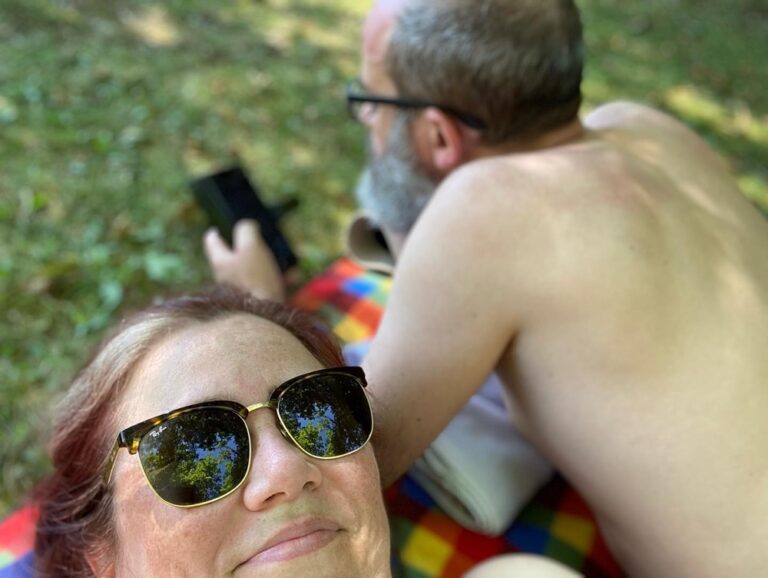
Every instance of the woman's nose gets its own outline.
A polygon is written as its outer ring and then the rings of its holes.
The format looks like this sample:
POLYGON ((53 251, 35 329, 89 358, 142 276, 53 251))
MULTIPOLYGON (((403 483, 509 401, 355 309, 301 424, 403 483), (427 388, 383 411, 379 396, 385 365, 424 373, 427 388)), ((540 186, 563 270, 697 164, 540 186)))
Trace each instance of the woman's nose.
POLYGON ((305 454, 291 441, 284 437, 278 427, 276 414, 270 411, 266 411, 248 420, 252 438, 252 461, 250 471, 246 480, 243 496, 244 502, 247 508, 254 511, 264 510, 278 504, 295 500, 305 491, 313 491, 321 485, 323 478, 320 463, 305 454))

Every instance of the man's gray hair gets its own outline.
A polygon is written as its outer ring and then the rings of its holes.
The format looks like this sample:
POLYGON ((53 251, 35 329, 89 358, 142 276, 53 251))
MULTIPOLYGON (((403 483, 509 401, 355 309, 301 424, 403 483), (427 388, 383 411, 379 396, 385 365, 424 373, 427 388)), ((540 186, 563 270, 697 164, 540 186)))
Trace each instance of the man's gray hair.
POLYGON ((581 87, 584 53, 580 16, 573 0, 411 0, 398 19, 389 45, 388 60, 389 72, 402 97, 426 100, 480 118, 489 127, 483 133, 484 142, 491 145, 525 139, 565 124, 575 118, 581 103, 581 87))

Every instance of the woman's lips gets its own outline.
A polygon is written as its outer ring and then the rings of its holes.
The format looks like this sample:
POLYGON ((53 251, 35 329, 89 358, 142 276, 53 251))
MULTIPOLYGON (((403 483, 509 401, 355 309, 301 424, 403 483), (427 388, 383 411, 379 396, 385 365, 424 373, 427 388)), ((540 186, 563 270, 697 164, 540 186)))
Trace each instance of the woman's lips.
POLYGON ((281 530, 268 540, 253 557, 248 560, 246 564, 257 563, 284 561, 305 555, 320 549, 327 545, 337 537, 340 530, 339 525, 327 520, 313 520, 296 525, 292 525, 281 530))

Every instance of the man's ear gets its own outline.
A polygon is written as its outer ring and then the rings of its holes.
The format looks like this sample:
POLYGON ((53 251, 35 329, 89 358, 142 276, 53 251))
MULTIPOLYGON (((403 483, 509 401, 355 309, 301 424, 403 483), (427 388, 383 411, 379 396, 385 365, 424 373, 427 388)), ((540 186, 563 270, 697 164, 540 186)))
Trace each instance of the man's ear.
POLYGON ((423 144, 426 154, 426 159, 436 173, 443 177, 468 160, 467 137, 460 122, 450 115, 434 107, 426 108, 422 116, 424 122, 423 126, 425 131, 423 144))

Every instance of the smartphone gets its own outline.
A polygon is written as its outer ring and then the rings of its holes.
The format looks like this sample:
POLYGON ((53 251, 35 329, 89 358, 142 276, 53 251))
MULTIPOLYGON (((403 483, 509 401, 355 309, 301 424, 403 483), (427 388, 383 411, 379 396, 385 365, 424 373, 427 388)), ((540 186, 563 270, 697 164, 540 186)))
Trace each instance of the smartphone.
POLYGON ((275 216, 261 200, 257 191, 241 167, 234 167, 197 179, 190 183, 191 188, 198 203, 208 216, 210 221, 218 230, 227 243, 232 244, 232 234, 235 223, 243 219, 252 219, 258 222, 262 237, 272 252, 282 272, 286 272, 297 264, 297 259, 287 240, 279 229, 275 216))

